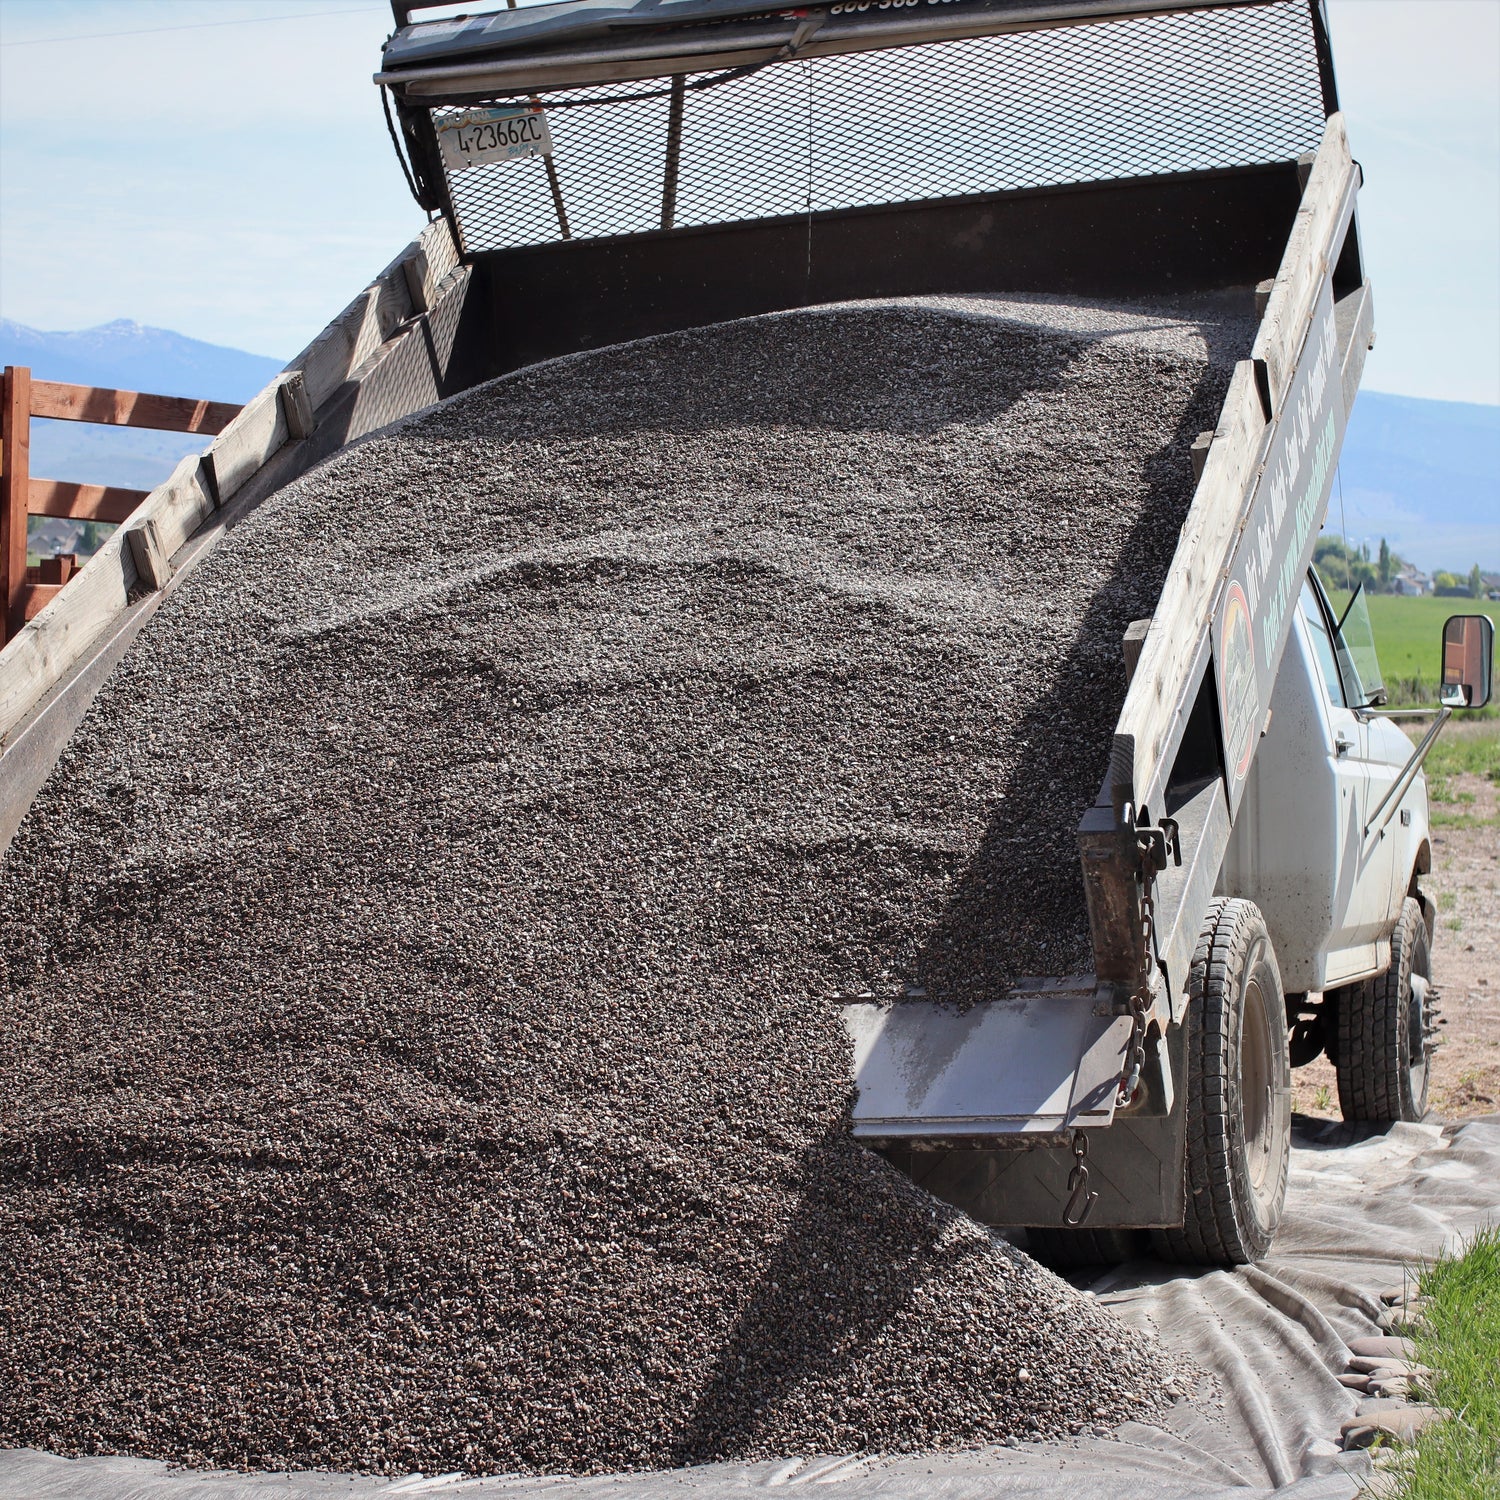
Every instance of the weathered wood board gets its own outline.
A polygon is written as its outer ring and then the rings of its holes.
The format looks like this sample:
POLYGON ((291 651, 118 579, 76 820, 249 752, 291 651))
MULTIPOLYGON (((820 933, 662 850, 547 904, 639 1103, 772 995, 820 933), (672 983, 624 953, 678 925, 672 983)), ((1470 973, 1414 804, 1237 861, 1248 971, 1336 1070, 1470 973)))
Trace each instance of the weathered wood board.
POLYGON ((1110 760, 1109 785, 1114 807, 1145 804, 1155 812, 1205 659, 1204 640, 1226 589, 1231 558, 1249 521, 1249 507, 1266 462, 1268 439, 1281 416, 1315 312, 1351 220, 1360 173, 1350 157, 1342 115, 1330 116, 1249 358, 1236 367, 1119 721, 1110 760))

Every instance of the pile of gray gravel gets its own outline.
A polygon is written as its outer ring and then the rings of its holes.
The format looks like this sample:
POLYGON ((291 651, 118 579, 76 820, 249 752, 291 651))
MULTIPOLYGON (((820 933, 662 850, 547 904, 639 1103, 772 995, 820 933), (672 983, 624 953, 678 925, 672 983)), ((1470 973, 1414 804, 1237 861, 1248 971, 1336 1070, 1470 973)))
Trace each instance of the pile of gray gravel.
POLYGON ((835 997, 919 987, 960 1001, 1091 965, 1073 832, 1102 775, 1123 691, 1120 634, 1151 608, 1191 492, 1188 443, 1216 417, 1241 325, 1204 316, 971 300, 846 307, 740 322, 565 359, 488 384, 336 457, 246 518, 164 606, 106 687, 18 835, 2 871, 0 1121, 0 1443, 228 1465, 589 1472, 808 1451, 903 1450, 1067 1433, 1151 1408, 1166 1367, 1152 1345, 847 1139, 848 1063, 835 997))

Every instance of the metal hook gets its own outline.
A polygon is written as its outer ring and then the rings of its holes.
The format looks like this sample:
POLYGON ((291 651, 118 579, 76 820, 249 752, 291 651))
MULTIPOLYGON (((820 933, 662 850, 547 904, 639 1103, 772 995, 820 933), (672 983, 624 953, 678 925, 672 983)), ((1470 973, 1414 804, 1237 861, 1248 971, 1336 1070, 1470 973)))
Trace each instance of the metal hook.
POLYGON ((1072 1148, 1076 1163, 1068 1179, 1070 1197, 1062 1215, 1063 1225, 1070 1227, 1078 1227, 1084 1223, 1099 1197, 1098 1192, 1089 1190, 1089 1173, 1085 1163, 1088 1152, 1087 1138, 1083 1130, 1076 1130, 1072 1144, 1072 1148))

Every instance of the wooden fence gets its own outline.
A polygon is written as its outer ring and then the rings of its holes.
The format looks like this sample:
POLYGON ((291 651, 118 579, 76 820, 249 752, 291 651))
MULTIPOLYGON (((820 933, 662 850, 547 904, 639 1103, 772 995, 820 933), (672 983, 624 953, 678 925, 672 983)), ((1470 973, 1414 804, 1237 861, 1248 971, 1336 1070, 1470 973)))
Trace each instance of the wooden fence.
POLYGON ((221 432, 243 409, 238 405, 32 379, 28 366, 7 366, 0 395, 0 642, 8 641, 60 591, 80 566, 75 555, 44 559, 39 565, 27 567, 28 517, 40 516, 112 523, 124 522, 147 496, 148 491, 31 477, 29 457, 31 418, 52 418, 213 436, 221 432))

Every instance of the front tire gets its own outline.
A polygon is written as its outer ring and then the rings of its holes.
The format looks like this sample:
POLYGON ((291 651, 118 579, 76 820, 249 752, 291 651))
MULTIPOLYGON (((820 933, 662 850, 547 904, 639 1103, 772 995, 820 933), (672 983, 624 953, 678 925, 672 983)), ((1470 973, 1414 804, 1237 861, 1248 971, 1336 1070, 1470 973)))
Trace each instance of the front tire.
POLYGON ((1341 1110, 1345 1121, 1375 1123, 1422 1120, 1426 1112, 1430 1087, 1426 997, 1431 975, 1430 939, 1420 904, 1413 898, 1405 898, 1391 940, 1391 962, 1382 975, 1339 992, 1336 1067, 1341 1110))
POLYGON ((1190 968, 1186 1097, 1185 1221, 1181 1229, 1153 1230, 1153 1245, 1164 1258, 1199 1264, 1245 1264, 1263 1256, 1272 1244, 1284 1207, 1290 1154, 1291 1089, 1284 993, 1272 945, 1260 908, 1245 899, 1219 899, 1212 904, 1190 968))

